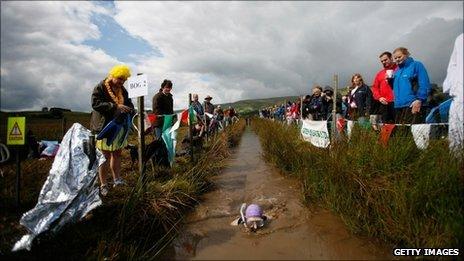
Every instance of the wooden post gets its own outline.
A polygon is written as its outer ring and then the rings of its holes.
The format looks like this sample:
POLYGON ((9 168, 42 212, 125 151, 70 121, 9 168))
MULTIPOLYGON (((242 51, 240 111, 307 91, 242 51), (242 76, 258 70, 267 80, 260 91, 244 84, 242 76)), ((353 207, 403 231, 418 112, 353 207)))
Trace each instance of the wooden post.
POLYGON ((287 105, 288 101, 286 98, 285 101, 284 111, 283 118, 283 123, 286 124, 287 109, 287 105))
POLYGON ((208 116, 206 114, 206 105, 204 101, 203 104, 203 108, 204 116, 203 114, 204 118, 204 120, 206 135, 205 133, 206 139, 207 143, 209 140, 209 124, 207 124, 207 118, 208 116))
MULTIPOLYGON (((143 165, 144 154, 145 148, 145 139, 144 134, 145 130, 144 121, 144 96, 137 97, 138 113, 139 115, 137 123, 137 128, 139 129, 138 138, 138 168, 139 172, 142 177, 142 180, 144 180, 143 165)), ((144 73, 139 73, 136 75, 141 75, 144 73)))
MULTIPOLYGON (((193 142, 192 129, 190 115, 190 108, 192 101, 192 95, 193 94, 189 93, 189 103, 187 111, 188 115, 188 133, 190 145, 190 158, 192 163, 194 161, 193 146, 193 142)), ((179 118, 178 120, 180 120, 179 118)))
POLYGON ((338 76, 336 73, 334 76, 334 87, 333 102, 332 119, 332 137, 335 137, 336 133, 336 102, 337 98, 338 80, 338 76))
POLYGON ((303 115, 303 105, 304 95, 300 97, 300 119, 301 123, 303 119, 302 113, 303 115))

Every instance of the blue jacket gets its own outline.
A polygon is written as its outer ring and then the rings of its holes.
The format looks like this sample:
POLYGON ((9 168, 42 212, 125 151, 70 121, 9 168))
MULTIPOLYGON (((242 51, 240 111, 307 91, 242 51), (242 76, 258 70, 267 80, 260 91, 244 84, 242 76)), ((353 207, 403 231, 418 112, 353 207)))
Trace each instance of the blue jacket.
POLYGON ((394 75, 393 92, 394 90, 394 108, 400 108, 409 107, 414 100, 421 100, 423 105, 426 102, 428 95, 431 91, 431 88, 428 75, 426 70, 423 64, 418 61, 414 61, 412 57, 408 57, 402 64, 399 64, 398 69, 394 75))

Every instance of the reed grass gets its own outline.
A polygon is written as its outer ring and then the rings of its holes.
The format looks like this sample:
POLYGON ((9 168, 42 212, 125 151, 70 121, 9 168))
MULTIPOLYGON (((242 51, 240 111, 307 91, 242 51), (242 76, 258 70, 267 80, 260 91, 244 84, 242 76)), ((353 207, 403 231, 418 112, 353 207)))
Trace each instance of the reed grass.
POLYGON ((400 246, 409 247, 462 247, 464 242, 464 176, 463 159, 451 156, 448 150, 447 140, 432 140, 426 150, 419 150, 410 136, 397 135, 391 138, 387 147, 378 144, 378 133, 360 128, 355 128, 350 139, 344 137, 331 144, 330 149, 317 148, 299 138, 299 130, 294 126, 287 126, 277 122, 258 119, 253 121, 253 127, 260 137, 266 159, 274 164, 285 173, 301 179, 305 201, 309 204, 318 202, 338 213, 353 232, 378 237, 400 246))

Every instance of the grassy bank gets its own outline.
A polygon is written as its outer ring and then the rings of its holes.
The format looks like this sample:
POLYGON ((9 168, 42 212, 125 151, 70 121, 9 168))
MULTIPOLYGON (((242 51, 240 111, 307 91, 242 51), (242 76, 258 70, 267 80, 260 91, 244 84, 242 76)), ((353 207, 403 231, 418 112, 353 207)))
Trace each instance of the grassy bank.
POLYGON ((447 140, 432 140, 427 150, 418 150, 411 138, 401 137, 392 137, 387 148, 378 144, 378 134, 372 131, 355 128, 350 140, 343 139, 332 145, 331 149, 319 149, 299 138, 299 130, 295 127, 288 127, 276 122, 256 119, 253 127, 260 137, 266 159, 274 164, 287 174, 296 176, 302 181, 305 197, 308 203, 318 202, 339 214, 353 232, 378 237, 400 246, 415 247, 462 247, 464 242, 464 212, 462 207, 464 202, 464 180, 463 159, 457 160, 449 156, 447 140))
MULTIPOLYGON (((84 220, 76 224, 67 226, 57 235, 43 235, 38 238, 30 252, 21 252, 14 254, 15 257, 32 258, 54 258, 81 259, 85 257, 91 259, 123 260, 130 259, 152 259, 157 257, 165 245, 175 237, 176 225, 181 219, 183 215, 197 204, 200 195, 212 188, 209 178, 219 173, 228 157, 230 147, 237 145, 245 127, 243 119, 206 143, 203 150, 196 155, 197 159, 195 163, 189 162, 188 157, 176 157, 176 163, 172 169, 157 169, 153 172, 147 172, 146 178, 142 181, 135 170, 130 169, 129 161, 130 157, 127 150, 123 151, 122 174, 129 185, 112 189, 107 197, 103 198, 104 204, 95 210, 84 220)), ((2 220, 13 226, 1 230, 1 254, 12 255, 9 251, 15 241, 27 231, 17 224, 22 212, 31 208, 35 204, 41 185, 49 172, 41 171, 38 173, 24 174, 24 182, 37 189, 31 189, 30 195, 24 197, 24 208, 21 212, 13 210, 13 206, 7 206, 6 211, 0 214, 2 220)), ((46 164, 52 164, 44 162, 43 170, 49 170, 46 164)), ((135 143, 135 136, 130 136, 130 142, 135 143)), ((5 190, 6 196, 14 196, 5 190)), ((182 138, 181 131, 178 136, 178 141, 182 138)))

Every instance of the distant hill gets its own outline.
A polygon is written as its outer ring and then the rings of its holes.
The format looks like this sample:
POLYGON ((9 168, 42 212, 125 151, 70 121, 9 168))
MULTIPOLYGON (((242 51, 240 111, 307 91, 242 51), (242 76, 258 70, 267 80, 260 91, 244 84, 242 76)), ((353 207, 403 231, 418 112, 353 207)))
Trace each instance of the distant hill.
MULTIPOLYGON (((237 101, 238 102, 220 104, 223 109, 225 109, 231 106, 237 110, 241 114, 249 114, 258 113, 259 109, 266 107, 272 106, 274 105, 283 104, 287 101, 295 101, 300 98, 297 96, 287 96, 285 97, 277 97, 261 99, 253 99, 237 101)), ((216 105, 218 104, 213 104, 216 105)))

